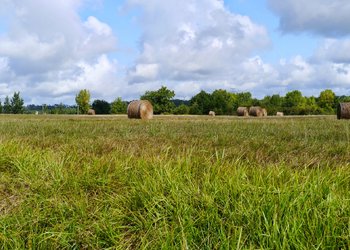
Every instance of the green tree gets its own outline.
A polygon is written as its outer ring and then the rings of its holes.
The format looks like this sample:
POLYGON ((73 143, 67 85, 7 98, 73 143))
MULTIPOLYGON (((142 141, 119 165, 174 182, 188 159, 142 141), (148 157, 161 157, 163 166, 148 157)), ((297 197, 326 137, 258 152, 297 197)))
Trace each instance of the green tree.
POLYGON ((189 113, 193 115, 200 115, 204 114, 201 108, 197 102, 192 103, 191 101, 192 104, 191 104, 190 108, 189 113))
POLYGON ((44 114, 48 114, 49 110, 48 106, 46 105, 48 104, 43 104, 42 107, 42 113, 44 114))
POLYGON ((6 114, 10 114, 12 112, 10 100, 8 96, 6 96, 4 101, 3 112, 6 114))
POLYGON ((55 111, 56 114, 64 114, 65 112, 65 106, 62 102, 56 106, 55 111))
POLYGON ((190 107, 184 104, 182 104, 180 105, 174 109, 174 114, 189 114, 190 110, 190 107))
POLYGON ((284 104, 285 107, 300 107, 304 105, 306 101, 302 94, 299 90, 293 90, 295 91, 291 91, 286 94, 284 104))
POLYGON ((253 101, 252 96, 250 92, 241 92, 236 94, 236 101, 235 110, 239 107, 241 106, 246 107, 252 106, 253 105, 253 101))
POLYGON ((127 103, 123 101, 121 97, 118 97, 118 98, 114 100, 111 104, 111 113, 114 114, 123 114, 127 113, 127 103))
POLYGON ((155 91, 146 91, 146 93, 142 96, 141 97, 142 100, 147 100, 151 102, 153 106, 154 112, 155 114, 168 113, 172 113, 175 107, 175 104, 171 101, 174 96, 175 96, 175 92, 171 90, 164 86, 162 86, 159 90, 155 91))
POLYGON ((335 101, 336 105, 337 104, 341 102, 350 102, 350 96, 347 96, 343 95, 341 96, 336 96, 335 101))
POLYGON ((282 107, 284 99, 283 101, 283 97, 279 96, 281 95, 275 94, 273 96, 272 94, 270 101, 271 105, 275 106, 276 107, 282 107))
POLYGON ((269 96, 265 96, 260 102, 262 107, 266 108, 269 115, 274 115, 278 112, 283 110, 282 107, 283 102, 283 98, 280 95, 276 94, 275 95, 269 96))
POLYGON ((77 94, 75 99, 76 103, 78 106, 79 112, 83 114, 87 114, 87 113, 90 108, 90 92, 88 90, 84 89, 77 94))
POLYGON ((92 104, 92 108, 95 110, 96 114, 110 114, 111 108, 111 104, 104 100, 94 100, 94 102, 92 104))
POLYGON ((219 89, 220 90, 215 90, 211 95, 211 97, 212 101, 211 101, 213 112, 214 110, 217 115, 228 115, 233 114, 234 110, 235 102, 236 104, 237 99, 236 95, 232 94, 225 90, 219 89))
POLYGON ((208 114, 209 112, 212 108, 213 107, 212 102, 212 98, 211 94, 208 93, 202 90, 201 92, 191 98, 190 103, 190 114, 208 114))
POLYGON ((4 112, 3 111, 3 108, 1 100, 0 101, 0 113, 4 112))
POLYGON ((299 90, 295 90, 287 93, 284 99, 283 108, 283 109, 286 114, 296 115, 301 114, 305 114, 306 104, 306 99, 299 90))
POLYGON ((310 97, 305 97, 306 101, 304 113, 308 115, 313 115, 320 114, 321 112, 321 111, 318 105, 317 106, 316 98, 312 96, 310 97))
POLYGON ((11 109, 13 114, 23 114, 24 110, 24 102, 22 98, 20 96, 20 92, 14 92, 14 94, 12 98, 11 99, 11 109))
POLYGON ((335 94, 332 90, 328 89, 321 92, 319 97, 318 99, 318 103, 321 108, 327 113, 334 113, 335 103, 336 97, 335 99, 335 94))

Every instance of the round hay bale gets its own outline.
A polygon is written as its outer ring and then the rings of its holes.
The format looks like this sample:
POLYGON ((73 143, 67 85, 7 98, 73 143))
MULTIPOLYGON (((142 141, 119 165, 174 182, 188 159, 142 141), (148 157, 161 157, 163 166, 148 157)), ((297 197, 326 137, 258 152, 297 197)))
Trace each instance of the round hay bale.
POLYGON ((262 108, 263 115, 264 117, 268 116, 267 111, 265 108, 262 108))
POLYGON ((339 103, 337 107, 337 118, 340 119, 350 119, 350 102, 346 102, 348 103, 339 103))
POLYGON ((249 114, 250 116, 261 117, 264 115, 263 110, 260 106, 252 106, 254 107, 250 107, 249 112, 249 114))
POLYGON ((215 117, 215 112, 214 111, 210 111, 209 114, 209 116, 211 116, 215 117))
POLYGON ((276 116, 284 116, 284 113, 282 112, 278 112, 277 111, 276 116))
POLYGON ((130 119, 141 119, 145 120, 152 119, 153 117, 153 107, 151 103, 149 101, 145 100, 135 100, 137 101, 133 101, 128 105, 127 110, 129 120, 130 119))
POLYGON ((249 112, 247 107, 238 107, 237 111, 237 115, 240 116, 249 116, 249 112))
POLYGON ((96 115, 95 110, 93 109, 89 109, 87 114, 90 115, 96 115))

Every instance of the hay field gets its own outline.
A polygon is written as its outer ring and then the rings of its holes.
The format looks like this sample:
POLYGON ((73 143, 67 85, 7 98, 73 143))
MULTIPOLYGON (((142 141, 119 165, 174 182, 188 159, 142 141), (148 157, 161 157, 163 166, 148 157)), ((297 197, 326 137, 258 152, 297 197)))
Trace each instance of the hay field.
POLYGON ((282 117, 275 118, 189 117, 161 116, 149 121, 129 120, 124 116, 24 116, 0 115, 0 249, 234 249, 350 249, 350 121, 336 120, 334 116, 286 118, 282 117))

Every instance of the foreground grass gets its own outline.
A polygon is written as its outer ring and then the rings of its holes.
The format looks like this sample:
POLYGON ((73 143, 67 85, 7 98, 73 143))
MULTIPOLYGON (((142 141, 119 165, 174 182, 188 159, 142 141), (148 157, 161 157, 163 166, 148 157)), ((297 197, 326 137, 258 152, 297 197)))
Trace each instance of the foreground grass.
POLYGON ((160 117, 148 122, 128 120, 124 117, 10 116, 0 116, 0 248, 5 249, 95 248, 145 249, 350 249, 350 122, 338 121, 333 117, 310 118, 248 119, 219 118, 211 119, 204 117, 194 118, 160 117))

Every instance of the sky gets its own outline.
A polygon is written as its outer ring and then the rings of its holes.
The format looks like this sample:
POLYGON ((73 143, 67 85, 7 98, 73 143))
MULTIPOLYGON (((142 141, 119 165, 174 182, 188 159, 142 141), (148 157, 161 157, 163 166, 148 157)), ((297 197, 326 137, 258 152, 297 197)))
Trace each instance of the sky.
POLYGON ((148 90, 158 90, 162 85, 174 90, 178 99, 188 99, 202 90, 210 92, 216 89, 225 89, 232 92, 250 91, 256 99, 275 94, 285 95, 288 91, 299 90, 306 96, 318 96, 323 89, 331 89, 338 95, 350 95, 350 1, 346 0, 151 0, 64 0, 58 1, 36 0, 0 0, 0 100, 19 91, 26 104, 74 104, 75 95, 82 89, 88 89, 91 93, 91 98, 112 101, 118 97, 128 101, 137 99, 148 90))

